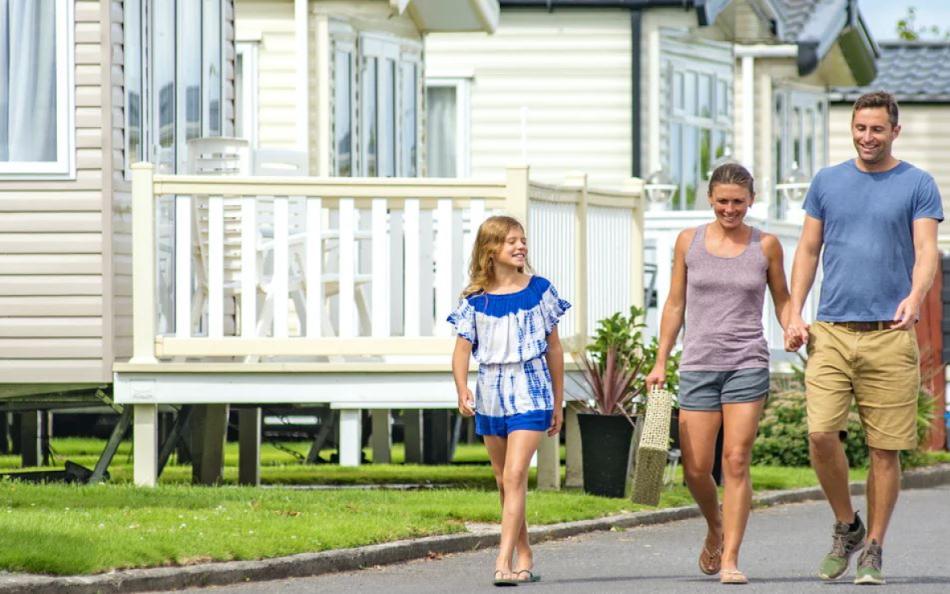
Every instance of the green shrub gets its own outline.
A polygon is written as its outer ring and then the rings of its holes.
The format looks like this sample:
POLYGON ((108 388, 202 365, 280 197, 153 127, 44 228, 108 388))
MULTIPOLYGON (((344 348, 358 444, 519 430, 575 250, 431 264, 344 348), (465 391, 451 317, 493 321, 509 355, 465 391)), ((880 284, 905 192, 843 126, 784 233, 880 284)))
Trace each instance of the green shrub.
MULTIPOLYGON (((645 380, 655 364, 659 345, 656 336, 648 341, 643 334, 646 310, 632 305, 627 316, 622 312, 617 312, 610 316, 599 320, 591 341, 587 348, 588 352, 600 371, 604 371, 608 350, 615 348, 618 359, 626 369, 635 369, 636 373, 631 388, 634 393, 645 393, 645 380)), ((678 369, 681 351, 677 351, 670 354, 666 371, 667 388, 674 394, 678 394, 678 369)))

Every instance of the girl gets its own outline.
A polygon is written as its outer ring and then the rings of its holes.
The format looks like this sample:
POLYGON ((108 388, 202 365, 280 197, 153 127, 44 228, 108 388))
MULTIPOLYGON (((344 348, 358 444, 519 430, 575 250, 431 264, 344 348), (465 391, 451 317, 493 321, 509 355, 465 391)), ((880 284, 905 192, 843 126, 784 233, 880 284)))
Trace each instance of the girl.
POLYGON ((499 554, 495 562, 494 585, 511 585, 541 579, 533 570, 532 552, 529 545, 525 517, 525 502, 529 464, 544 435, 555 436, 561 430, 563 394, 563 355, 556 324, 571 304, 559 298, 552 284, 543 277, 528 275, 527 242, 522 225, 516 219, 505 216, 489 217, 479 228, 472 251, 468 285, 464 290, 458 307, 447 319, 455 328, 457 339, 452 360, 452 369, 457 390, 459 411, 466 416, 475 416, 476 432, 484 438, 500 494, 502 506, 502 528, 499 554), (479 364, 475 399, 468 387, 469 358, 473 355, 479 364), (512 563, 517 550, 517 564, 512 563))
POLYGON ((752 492, 749 475, 750 453, 769 386, 769 351, 763 332, 762 313, 765 286, 769 287, 780 324, 785 328, 790 300, 784 273, 782 246, 776 238, 742 222, 754 199, 753 177, 742 165, 730 163, 717 167, 709 181, 708 199, 715 215, 715 222, 681 232, 676 241, 670 292, 661 319, 659 351, 656 364, 646 380, 648 390, 664 382, 667 359, 686 317, 686 331, 680 368, 679 422, 684 471, 687 484, 707 522, 708 530, 699 559, 700 570, 708 576, 719 572, 721 583, 744 584, 749 580, 737 567, 738 553, 750 510, 752 492), (723 468, 725 488, 722 509, 717 503, 717 490, 711 474, 716 441, 721 425, 724 431, 723 468))

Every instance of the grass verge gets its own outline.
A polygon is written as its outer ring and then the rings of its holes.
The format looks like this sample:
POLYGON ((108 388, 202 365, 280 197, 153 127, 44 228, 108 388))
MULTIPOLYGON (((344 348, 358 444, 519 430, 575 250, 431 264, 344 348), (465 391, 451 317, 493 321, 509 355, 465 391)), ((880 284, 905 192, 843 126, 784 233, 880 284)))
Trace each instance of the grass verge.
MULTIPOLYGON (((171 466, 165 483, 154 489, 136 489, 120 478, 132 472, 127 462, 115 464, 114 471, 120 482, 95 486, 35 485, 11 481, 0 481, 0 542, 17 544, 0 548, 0 570, 63 575, 96 573, 123 568, 193 564, 200 562, 265 558, 371 544, 421 536, 462 532, 466 522, 493 523, 498 521, 498 498, 489 466, 474 464, 437 466, 369 465, 354 470, 328 465, 290 465, 273 451, 264 453, 264 475, 272 485, 286 482, 387 483, 443 483, 467 488, 428 489, 408 491, 370 490, 303 491, 283 488, 199 487, 182 484, 191 478, 189 467, 171 466)), ((571 489, 559 492, 529 492, 528 523, 535 525, 601 517, 645 508, 627 500, 593 497, 571 489)), ((753 487, 757 492, 817 485, 813 472, 808 468, 752 467, 753 487)), ((97 454, 92 440, 56 443, 61 456, 80 461, 97 454)), ((660 508, 687 505, 693 501, 677 476, 673 487, 663 492, 660 508)), ((480 446, 461 450, 459 456, 478 463, 480 446)), ((865 479, 865 469, 853 469, 852 480, 865 479)), ((3 458, 0 466, 10 467, 8 458, 3 458)), ((935 455, 933 463, 949 457, 935 455)))

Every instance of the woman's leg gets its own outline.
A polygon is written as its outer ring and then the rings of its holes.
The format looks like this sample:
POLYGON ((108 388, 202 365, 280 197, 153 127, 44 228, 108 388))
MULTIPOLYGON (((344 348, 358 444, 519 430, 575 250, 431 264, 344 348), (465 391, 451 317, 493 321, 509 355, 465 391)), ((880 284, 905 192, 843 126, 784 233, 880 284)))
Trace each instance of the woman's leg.
POLYGON ((765 399, 754 402, 723 404, 724 441, 723 456, 724 490, 723 503, 724 546, 722 561, 722 570, 737 570, 739 550, 746 526, 751 506, 752 490, 749 472, 752 448, 765 399))
POLYGON ((509 568, 515 548, 518 548, 518 565, 520 569, 530 569, 533 561, 527 538, 525 514, 525 503, 529 466, 532 458, 544 433, 540 431, 518 430, 508 434, 502 482, 504 497, 503 501, 502 528, 499 554, 496 563, 496 569, 509 568))
POLYGON ((681 409, 679 413, 679 424, 684 476, 688 487, 703 515, 707 523, 706 549, 711 552, 719 550, 722 540, 722 520, 718 504, 717 488, 712 476, 715 453, 715 446, 722 420, 722 413, 718 411, 696 411, 681 409))

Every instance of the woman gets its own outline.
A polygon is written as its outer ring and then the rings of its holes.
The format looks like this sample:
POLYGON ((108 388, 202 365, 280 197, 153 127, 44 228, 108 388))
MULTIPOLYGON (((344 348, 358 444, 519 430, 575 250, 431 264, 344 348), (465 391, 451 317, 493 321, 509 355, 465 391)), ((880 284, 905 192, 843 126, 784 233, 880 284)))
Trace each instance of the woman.
POLYGON ((687 322, 680 368, 679 420, 684 473, 688 486, 709 526, 699 558, 700 570, 709 576, 718 572, 722 583, 743 584, 749 581, 738 568, 738 554, 750 510, 752 493, 749 471, 751 449, 769 386, 769 352, 761 320, 765 286, 769 287, 780 324, 785 328, 789 302, 781 244, 775 237, 744 224, 744 219, 755 198, 752 174, 739 164, 729 163, 716 168, 709 181, 708 199, 715 215, 715 222, 681 232, 676 241, 670 293, 662 312, 658 358, 646 381, 648 390, 664 383, 667 359, 686 317, 687 322), (716 441, 721 426, 724 432, 723 469, 725 486, 722 508, 718 505, 716 485, 711 475, 716 441))

